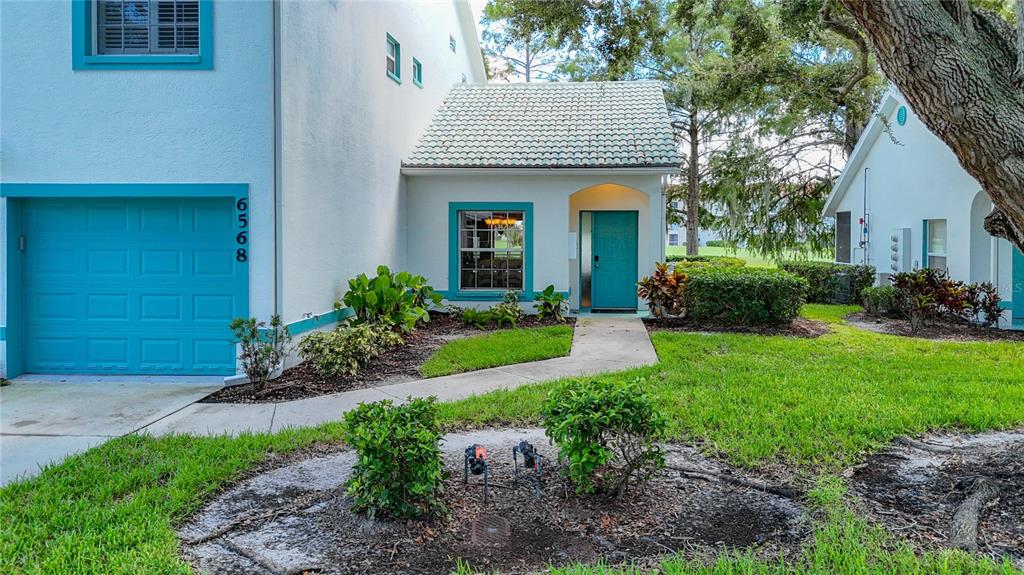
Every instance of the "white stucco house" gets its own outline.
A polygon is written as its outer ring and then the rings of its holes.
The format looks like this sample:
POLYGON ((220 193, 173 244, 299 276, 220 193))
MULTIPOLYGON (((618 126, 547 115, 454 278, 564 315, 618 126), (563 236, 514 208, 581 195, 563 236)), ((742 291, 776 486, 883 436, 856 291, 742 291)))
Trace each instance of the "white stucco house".
POLYGON ((1024 256, 1006 240, 991 237, 983 228, 983 218, 991 212, 992 203, 977 181, 965 172, 950 149, 924 126, 898 92, 890 89, 884 96, 878 111, 866 128, 827 200, 823 214, 836 220, 836 261, 876 266, 881 284, 893 273, 926 267, 945 268, 953 279, 970 282, 990 282, 998 288, 1007 312, 1003 326, 1024 328, 1024 256))
POLYGON ((466 1, 406 2, 167 0, 4 0, 0 10, 0 377, 34 373, 235 375, 236 353, 226 326, 234 316, 282 317, 294 335, 331 326, 352 310, 333 310, 348 278, 382 264, 427 275, 453 302, 472 303, 494 299, 506 289, 521 289, 527 298, 550 283, 572 295, 575 307, 637 308, 632 282, 661 257, 664 229, 660 179, 677 162, 659 88, 643 83, 548 87, 487 87, 474 18, 466 1), (632 300, 622 297, 628 281, 632 300))

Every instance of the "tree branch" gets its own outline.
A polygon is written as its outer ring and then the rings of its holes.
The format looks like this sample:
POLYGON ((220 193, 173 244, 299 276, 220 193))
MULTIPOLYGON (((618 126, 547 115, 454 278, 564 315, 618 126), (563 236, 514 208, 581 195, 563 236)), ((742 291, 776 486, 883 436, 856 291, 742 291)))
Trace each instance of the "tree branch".
POLYGON ((854 43, 856 47, 858 65, 858 69, 847 81, 843 87, 834 92, 833 101, 840 106, 844 106, 847 97, 854 87, 870 74, 868 59, 869 50, 866 40, 856 28, 834 17, 832 13, 830 0, 826 0, 822 3, 819 15, 822 25, 854 43))

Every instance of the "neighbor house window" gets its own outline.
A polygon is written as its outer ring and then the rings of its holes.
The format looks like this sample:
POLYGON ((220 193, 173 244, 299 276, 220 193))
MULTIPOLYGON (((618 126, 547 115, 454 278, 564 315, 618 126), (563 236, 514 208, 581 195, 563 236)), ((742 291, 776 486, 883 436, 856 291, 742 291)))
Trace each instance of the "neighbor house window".
POLYGON ((72 5, 72 63, 74 69, 104 68, 113 69, 212 68, 212 0, 76 0, 72 5))
POLYGON ((945 219, 925 220, 925 265, 929 268, 943 270, 947 269, 947 223, 945 219))
POLYGON ((678 246, 679 244, 679 234, 677 233, 670 233, 669 236, 669 245, 672 246, 678 246))
POLYGON ((835 245, 836 251, 836 262, 843 263, 852 263, 851 242, 851 212, 838 212, 836 215, 836 241, 835 245))
POLYGON ((387 38, 386 67, 387 76, 396 81, 401 84, 401 50, 400 43, 388 33, 387 38))
POLYGON ((458 212, 459 232, 459 290, 523 290, 526 247, 526 211, 498 211, 466 210, 458 212))
POLYGON ((414 58, 412 60, 412 77, 413 83, 417 86, 422 88, 422 66, 421 62, 414 58))

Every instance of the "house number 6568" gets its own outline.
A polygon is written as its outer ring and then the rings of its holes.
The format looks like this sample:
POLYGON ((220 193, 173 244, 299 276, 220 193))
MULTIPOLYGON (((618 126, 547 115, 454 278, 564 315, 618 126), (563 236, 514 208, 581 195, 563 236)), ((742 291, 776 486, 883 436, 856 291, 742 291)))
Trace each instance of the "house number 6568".
MULTIPOLYGON (((247 210, 248 206, 246 197, 241 197, 236 202, 236 209, 238 210, 237 219, 240 230, 236 235, 235 239, 237 244, 244 247, 248 241, 248 217, 247 210)), ((247 262, 247 249, 243 247, 236 248, 236 262, 247 262)))

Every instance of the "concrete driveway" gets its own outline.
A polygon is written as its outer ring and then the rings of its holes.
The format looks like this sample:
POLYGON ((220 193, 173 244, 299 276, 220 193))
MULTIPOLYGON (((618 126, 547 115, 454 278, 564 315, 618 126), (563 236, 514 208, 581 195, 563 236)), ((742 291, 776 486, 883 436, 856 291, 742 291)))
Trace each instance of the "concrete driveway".
POLYGON ((111 438, 129 434, 172 414, 200 399, 224 385, 221 377, 145 377, 23 376, 12 381, 10 385, 0 388, 0 485, 39 473, 42 467, 93 447, 111 438))

